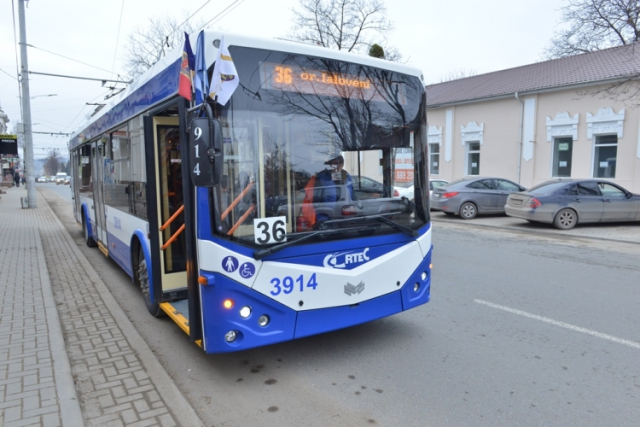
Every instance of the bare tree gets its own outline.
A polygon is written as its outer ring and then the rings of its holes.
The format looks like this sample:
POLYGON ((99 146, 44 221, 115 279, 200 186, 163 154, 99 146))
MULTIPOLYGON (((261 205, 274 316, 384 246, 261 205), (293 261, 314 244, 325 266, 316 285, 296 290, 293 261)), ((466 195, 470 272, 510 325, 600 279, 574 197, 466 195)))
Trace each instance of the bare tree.
POLYGON ((460 79, 477 75, 477 71, 474 69, 462 69, 455 71, 451 72, 446 76, 442 77, 440 80, 441 83, 460 79))
POLYGON ((129 75, 133 77, 137 77, 156 63, 169 52, 175 48, 181 47, 184 42, 184 32, 191 34, 203 26, 203 22, 199 21, 192 22, 186 18, 180 19, 174 16, 167 15, 161 18, 149 18, 147 24, 138 26, 129 36, 127 44, 125 48, 125 67, 129 75))
MULTIPOLYGON (((299 8, 293 8, 294 17, 293 28, 289 37, 301 41, 339 50, 367 53, 374 43, 373 39, 383 37, 393 29, 393 24, 386 17, 386 8, 381 0, 299 0, 299 8)), ((384 58, 399 60, 401 57, 396 49, 387 46, 384 58)))
POLYGON ((545 56, 550 59, 590 52, 635 42, 640 40, 639 16, 640 12, 640 2, 633 0, 568 0, 568 4, 562 8, 562 22, 569 25, 568 29, 556 33, 549 47, 545 49, 545 56))
POLYGON ((49 152, 47 156, 43 165, 44 170, 46 175, 55 175, 61 168, 61 156, 58 150, 54 149, 49 152))

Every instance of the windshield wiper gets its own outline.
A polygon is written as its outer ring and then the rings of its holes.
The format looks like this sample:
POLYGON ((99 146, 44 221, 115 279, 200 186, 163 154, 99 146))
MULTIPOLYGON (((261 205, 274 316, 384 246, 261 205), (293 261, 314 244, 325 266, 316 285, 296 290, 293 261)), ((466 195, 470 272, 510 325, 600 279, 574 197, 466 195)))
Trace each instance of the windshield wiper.
MULTIPOLYGON (((281 250, 317 236, 326 236, 340 233, 344 233, 345 230, 341 229, 325 229, 321 230, 318 230, 294 240, 289 240, 286 242, 267 248, 255 251, 253 255, 254 259, 258 260, 263 258, 271 254, 281 251, 281 250)), ((370 230, 372 227, 361 227, 354 230, 358 231, 365 230, 370 230)), ((354 231, 350 229, 349 231, 354 231)))
POLYGON ((391 226, 397 230, 407 234, 413 237, 417 237, 419 234, 417 231, 389 219, 386 216, 401 214, 403 212, 397 211, 380 214, 370 215, 361 216, 350 218, 331 220, 325 221, 324 224, 330 224, 353 221, 360 220, 367 220, 374 219, 378 221, 382 222, 391 226))

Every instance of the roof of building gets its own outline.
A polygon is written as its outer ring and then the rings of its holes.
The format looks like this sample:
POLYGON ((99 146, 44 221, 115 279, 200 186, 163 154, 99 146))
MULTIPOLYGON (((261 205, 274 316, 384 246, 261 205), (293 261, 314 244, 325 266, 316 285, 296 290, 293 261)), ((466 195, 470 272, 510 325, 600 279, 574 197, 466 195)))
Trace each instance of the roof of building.
POLYGON ((521 93, 617 79, 640 74, 640 42, 626 45, 578 55, 551 60, 518 67, 426 86, 428 106, 435 106, 503 96, 517 92, 521 93))

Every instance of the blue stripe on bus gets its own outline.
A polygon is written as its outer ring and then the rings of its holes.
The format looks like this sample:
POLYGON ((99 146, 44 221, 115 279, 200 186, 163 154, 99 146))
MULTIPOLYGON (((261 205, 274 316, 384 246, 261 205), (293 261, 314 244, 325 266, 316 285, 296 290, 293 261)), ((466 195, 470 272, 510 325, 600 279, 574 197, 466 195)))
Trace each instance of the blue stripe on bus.
POLYGON ((168 98, 177 93, 178 80, 181 58, 170 65, 143 85, 113 107, 109 111, 92 123, 71 140, 69 149, 72 150, 82 143, 99 135, 121 123, 148 109, 152 106, 168 98))

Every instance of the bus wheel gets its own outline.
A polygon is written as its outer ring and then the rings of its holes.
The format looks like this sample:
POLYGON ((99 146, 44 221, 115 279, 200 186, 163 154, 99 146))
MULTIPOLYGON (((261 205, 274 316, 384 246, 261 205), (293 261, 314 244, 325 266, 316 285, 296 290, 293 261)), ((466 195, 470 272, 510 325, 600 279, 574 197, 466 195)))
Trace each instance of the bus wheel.
POLYGON ((152 316, 157 317, 161 317, 164 313, 157 302, 152 302, 150 295, 150 287, 148 271, 146 260, 144 254, 144 253, 141 249, 139 253, 138 268, 138 274, 137 272, 139 286, 140 286, 147 309, 152 316))
POLYGON ((87 246, 90 247, 97 247, 97 244, 95 240, 89 235, 88 226, 85 219, 84 221, 83 219, 83 228, 85 241, 87 246))

